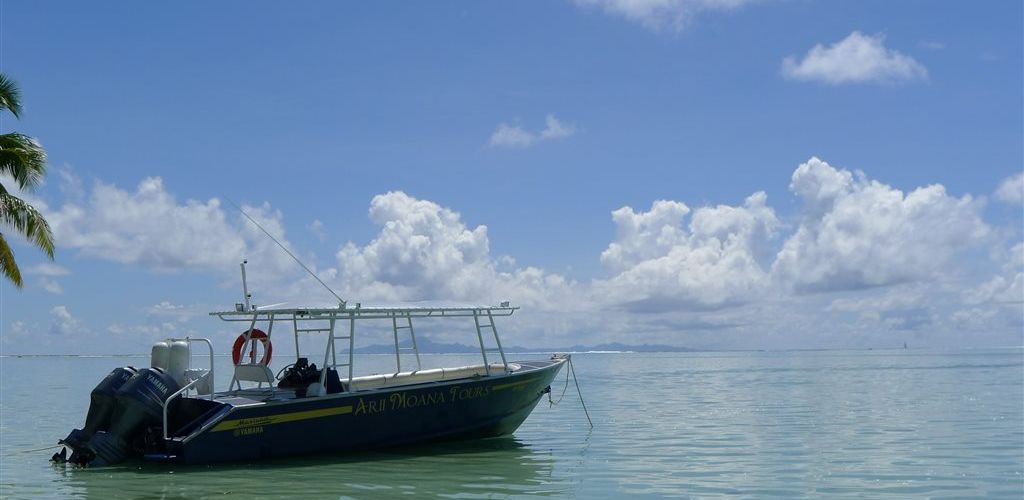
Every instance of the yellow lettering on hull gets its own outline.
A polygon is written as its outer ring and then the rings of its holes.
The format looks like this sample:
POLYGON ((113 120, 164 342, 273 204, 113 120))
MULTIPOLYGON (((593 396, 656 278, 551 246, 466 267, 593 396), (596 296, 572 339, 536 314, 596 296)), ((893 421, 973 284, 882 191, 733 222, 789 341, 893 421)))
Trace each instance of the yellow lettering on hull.
POLYGON ((467 387, 457 385, 441 390, 423 393, 397 392, 384 396, 364 398, 360 397, 354 405, 286 413, 275 415, 227 420, 220 422, 212 428, 210 432, 231 431, 235 437, 259 434, 264 431, 264 426, 289 422, 349 414, 356 416, 365 415, 375 415, 393 411, 455 403, 489 396, 492 392, 509 389, 520 390, 527 385, 540 380, 544 377, 532 377, 524 380, 486 386, 482 385, 467 387))

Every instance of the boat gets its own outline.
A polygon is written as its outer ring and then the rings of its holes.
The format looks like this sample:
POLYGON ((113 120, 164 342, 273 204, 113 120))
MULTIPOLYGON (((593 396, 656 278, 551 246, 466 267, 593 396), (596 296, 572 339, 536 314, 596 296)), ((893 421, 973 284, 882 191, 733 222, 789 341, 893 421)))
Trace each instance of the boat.
POLYGON ((79 466, 100 467, 135 459, 186 464, 204 464, 245 461, 319 453, 339 453, 436 441, 493 437, 511 434, 526 420, 561 368, 570 360, 569 355, 553 355, 547 360, 508 361, 500 340, 495 319, 512 316, 519 308, 505 302, 492 306, 413 307, 365 307, 340 301, 336 307, 257 307, 251 303, 242 262, 243 301, 231 309, 209 313, 212 317, 240 325, 241 332, 232 345, 232 379, 226 390, 215 387, 214 341, 202 337, 169 338, 152 345, 150 367, 117 367, 93 389, 84 426, 58 442, 65 447, 51 459, 79 466), (470 322, 480 348, 481 363, 464 366, 423 369, 413 326, 425 321, 470 322), (356 375, 355 339, 371 321, 389 325, 394 341, 394 372, 356 375), (294 361, 275 374, 269 367, 281 330, 294 336, 294 361), (303 335, 323 339, 324 345, 319 367, 298 350, 303 335), (209 357, 208 367, 192 368, 193 355, 209 357))

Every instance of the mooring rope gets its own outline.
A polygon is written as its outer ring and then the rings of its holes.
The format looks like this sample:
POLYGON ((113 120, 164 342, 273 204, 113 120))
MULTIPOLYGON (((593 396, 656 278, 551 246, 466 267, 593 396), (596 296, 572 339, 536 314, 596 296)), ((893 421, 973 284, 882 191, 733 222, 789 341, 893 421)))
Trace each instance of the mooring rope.
POLYGON ((43 451, 56 448, 63 446, 64 445, 59 444, 55 445, 42 448, 35 449, 21 450, 2 455, 5 456, 11 456, 24 453, 35 452, 43 451))
POLYGON ((564 396, 566 392, 568 386, 569 378, 569 374, 570 376, 569 370, 566 370, 566 375, 564 387, 562 392, 557 401, 552 401, 551 391, 548 391, 549 407, 552 407, 560 403, 564 396))
POLYGON ((576 386, 580 400, 589 424, 592 429, 593 425, 584 401, 582 395, 574 369, 571 356, 569 358, 569 363, 570 371, 572 372, 573 380, 576 386))
POLYGON ((591 428, 594 427, 583 398, 582 394, 574 368, 571 355, 567 356, 569 368, 566 372, 566 378, 563 390, 557 401, 552 400, 551 392, 548 390, 549 407, 552 407, 560 403, 566 392, 568 385, 570 372, 574 382, 586 417, 591 428))

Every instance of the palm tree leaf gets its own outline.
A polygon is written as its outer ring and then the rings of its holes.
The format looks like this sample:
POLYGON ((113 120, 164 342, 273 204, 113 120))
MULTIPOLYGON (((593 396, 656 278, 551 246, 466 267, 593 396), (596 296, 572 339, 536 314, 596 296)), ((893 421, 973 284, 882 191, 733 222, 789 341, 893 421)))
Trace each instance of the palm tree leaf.
POLYGON ((23 288, 23 281, 18 267, 15 261, 12 250, 1 233, 0 235, 0 271, 9 279, 14 283, 17 288, 23 288))
POLYGON ((0 134, 0 173, 7 173, 15 179, 21 189, 31 189, 38 185, 45 174, 47 157, 42 147, 35 139, 19 133, 0 134))
POLYGON ((0 110, 4 109, 8 109, 16 118, 20 117, 21 110, 20 95, 20 90, 15 82, 4 74, 0 72, 0 110))
POLYGON ((39 211, 24 201, 8 193, 0 194, 0 221, 9 226, 24 236, 33 244, 43 250, 51 260, 54 256, 54 238, 48 223, 39 211))

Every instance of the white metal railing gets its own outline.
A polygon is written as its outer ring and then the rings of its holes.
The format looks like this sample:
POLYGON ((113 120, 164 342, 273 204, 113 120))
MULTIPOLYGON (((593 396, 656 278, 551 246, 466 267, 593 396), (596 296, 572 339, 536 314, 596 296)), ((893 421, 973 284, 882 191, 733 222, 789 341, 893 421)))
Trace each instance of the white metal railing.
POLYGON ((487 356, 488 352, 494 353, 495 352, 499 353, 506 373, 508 372, 508 364, 496 328, 493 315, 490 310, 485 310, 478 313, 475 310, 473 316, 477 334, 486 373, 491 376, 490 363, 487 356), (487 329, 491 329, 497 348, 487 348, 484 338, 483 333, 487 329), (485 311, 488 323, 481 324, 480 319, 485 311))
POLYGON ((406 315, 402 316, 406 321, 405 325, 399 326, 398 321, 399 315, 392 316, 392 322, 396 361, 396 373, 402 371, 401 364, 401 352, 404 350, 411 350, 415 355, 417 370, 422 369, 422 366, 411 316, 406 315), (411 347, 400 347, 399 330, 403 329, 408 330, 411 343, 411 347))
POLYGON ((173 341, 185 341, 189 343, 189 359, 191 367, 191 348, 192 342, 202 342, 207 345, 209 352, 210 367, 208 372, 196 379, 190 382, 167 398, 163 404, 163 439, 169 439, 168 430, 168 410, 171 401, 180 396, 203 381, 209 378, 209 397, 211 401, 214 399, 215 389, 214 366, 214 353, 211 341, 205 338, 196 338, 187 337, 175 339, 167 339, 173 341))
POLYGON ((194 386, 210 374, 208 374, 190 382, 166 399, 163 406, 163 437, 165 440, 169 439, 168 428, 168 411, 170 402, 174 399, 194 386))
MULTIPOLYGON (((413 318, 473 318, 476 333, 487 374, 491 374, 488 354, 498 353, 507 373, 508 365, 495 324, 495 317, 510 317, 518 308, 503 302, 498 306, 433 307, 362 307, 360 303, 348 308, 345 304, 334 308, 247 308, 239 304, 235 311, 222 311, 209 313, 224 321, 248 323, 249 327, 243 335, 248 335, 259 321, 267 324, 266 334, 269 339, 275 321, 291 321, 295 339, 296 359, 299 355, 299 333, 327 333, 320 384, 325 385, 328 368, 347 368, 347 376, 343 379, 350 383, 353 377, 353 363, 355 328, 356 320, 390 320, 394 338, 397 371, 401 372, 401 355, 403 350, 411 350, 416 357, 417 369, 421 369, 420 356, 413 326, 413 318), (336 350, 336 340, 347 341, 347 362, 338 362, 336 350), (408 329, 412 348, 400 347, 399 330, 408 329), (486 332, 493 336, 496 347, 488 347, 484 339, 486 332), (348 334, 344 335, 337 331, 341 322, 348 321, 348 334), (307 326, 310 322, 321 322, 317 327, 307 326)), ((236 383, 233 379, 231 389, 236 383)))

